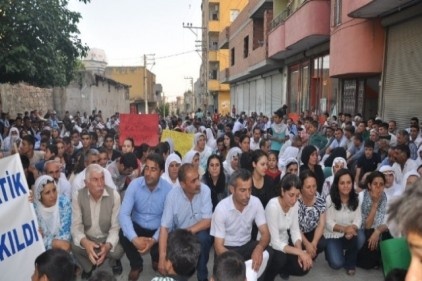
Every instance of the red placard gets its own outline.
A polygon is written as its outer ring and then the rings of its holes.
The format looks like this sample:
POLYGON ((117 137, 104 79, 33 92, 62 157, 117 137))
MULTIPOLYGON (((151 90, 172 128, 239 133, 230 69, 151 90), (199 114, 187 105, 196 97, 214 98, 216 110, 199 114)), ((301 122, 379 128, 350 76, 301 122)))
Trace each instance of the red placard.
POLYGON ((134 139, 136 147, 144 143, 148 144, 150 146, 155 146, 159 143, 158 128, 158 120, 159 122, 158 114, 119 114, 120 122, 119 129, 120 133, 119 140, 119 144, 122 145, 125 139, 129 137, 134 139))

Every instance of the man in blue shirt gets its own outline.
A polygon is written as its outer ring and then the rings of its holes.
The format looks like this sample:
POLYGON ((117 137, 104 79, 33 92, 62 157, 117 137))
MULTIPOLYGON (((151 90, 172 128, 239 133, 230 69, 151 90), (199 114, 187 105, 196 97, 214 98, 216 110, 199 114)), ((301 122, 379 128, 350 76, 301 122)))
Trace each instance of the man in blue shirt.
POLYGON ((159 272, 166 275, 165 264, 166 251, 168 234, 173 230, 179 228, 186 229, 197 236, 201 245, 201 251, 197 267, 197 275, 198 281, 208 280, 208 274, 207 263, 209 258, 209 254, 212 244, 212 239, 210 235, 209 230, 211 224, 212 210, 212 202, 209 187, 200 183, 198 169, 189 163, 185 163, 179 170, 178 175, 180 186, 172 188, 167 197, 161 222, 159 241, 159 272))
POLYGON ((143 269, 143 260, 141 255, 149 251, 151 256, 153 269, 157 271, 159 258, 158 247, 158 241, 159 229, 163 212, 165 200, 167 195, 172 188, 170 184, 165 180, 161 179, 161 175, 164 170, 164 160, 162 156, 153 152, 146 159, 144 170, 144 176, 136 179, 131 182, 128 187, 125 194, 120 211, 119 218, 121 228, 120 235, 120 242, 129 260, 131 268, 129 275, 128 280, 133 281, 138 280, 139 276, 143 269))

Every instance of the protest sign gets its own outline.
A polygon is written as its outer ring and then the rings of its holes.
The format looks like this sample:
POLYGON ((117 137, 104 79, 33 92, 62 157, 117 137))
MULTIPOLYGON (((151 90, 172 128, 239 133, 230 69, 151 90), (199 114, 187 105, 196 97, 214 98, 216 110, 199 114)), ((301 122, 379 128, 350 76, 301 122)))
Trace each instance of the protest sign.
POLYGON ((144 143, 148 144, 150 146, 155 146, 159 143, 158 130, 158 114, 119 114, 120 124, 119 128, 120 132, 119 139, 119 144, 122 145, 125 139, 129 137, 134 139, 136 147, 144 143))
POLYGON ((20 159, 19 153, 5 158, 0 159, 0 257, 0 280, 30 280, 34 270, 34 262, 37 256, 45 251, 42 237, 38 230, 38 224, 33 206, 28 200, 28 188, 24 172, 20 159))
POLYGON ((192 149, 193 145, 194 135, 192 134, 183 133, 175 131, 167 130, 163 130, 161 141, 165 141, 167 138, 171 138, 173 140, 174 146, 174 150, 179 152, 182 156, 183 157, 188 151, 192 149))

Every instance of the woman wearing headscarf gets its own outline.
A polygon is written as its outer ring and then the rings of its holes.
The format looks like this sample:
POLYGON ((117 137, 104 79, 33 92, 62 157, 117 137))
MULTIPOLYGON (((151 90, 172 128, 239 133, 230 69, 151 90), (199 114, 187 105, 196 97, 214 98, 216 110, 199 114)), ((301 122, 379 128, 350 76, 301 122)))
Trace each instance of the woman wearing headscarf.
POLYGON ((282 170, 281 179, 286 175, 289 174, 299 175, 299 164, 298 160, 294 157, 293 157, 286 159, 285 165, 282 170))
POLYGON ((200 153, 194 150, 189 150, 185 155, 182 160, 182 164, 189 163, 193 164, 198 170, 200 177, 201 177, 205 174, 205 170, 200 166, 200 153))
POLYGON ((64 195, 59 194, 57 188, 56 184, 53 178, 47 175, 42 175, 35 182, 34 206, 39 226, 39 229, 42 235, 44 243, 46 249, 57 248, 70 251, 71 247, 70 245, 71 231, 71 204, 69 199, 64 195))
POLYGON ((206 135, 207 141, 206 145, 211 148, 212 152, 213 151, 217 148, 217 143, 212 130, 211 128, 206 128, 205 133, 206 131, 206 135))
POLYGON ((212 154, 212 149, 206 145, 206 141, 205 136, 203 133, 196 133, 194 137, 194 141, 192 150, 197 152, 199 153, 200 161, 200 165, 204 172, 206 170, 208 157, 212 154))
POLYGON ((9 135, 4 139, 2 147, 2 151, 9 152, 11 152, 14 143, 17 143, 21 141, 18 128, 14 127, 12 127, 11 129, 10 127, 9 135))
POLYGON ((182 162, 180 158, 177 154, 173 153, 171 153, 167 158, 165 162, 165 171, 162 175, 161 178, 165 179, 167 181, 174 187, 179 186, 178 173, 178 171, 182 162))
POLYGON ((378 170, 385 175, 385 181, 384 192, 387 197, 387 203, 391 202, 393 199, 399 196, 403 193, 403 189, 402 188, 395 180, 395 174, 394 170, 391 166, 387 165, 384 165, 378 170))
POLYGON ((402 192, 403 192, 417 181, 420 177, 419 173, 416 170, 412 170, 404 174, 402 182, 402 192))
POLYGON ((241 149, 238 147, 234 147, 230 149, 227 154, 226 159, 223 163, 224 171, 227 176, 230 177, 233 172, 238 169, 239 169, 239 164, 240 156, 242 153, 241 149))
POLYGON ((347 169, 347 161, 342 157, 337 157, 332 161, 332 165, 331 167, 332 171, 332 175, 326 178, 324 183, 323 186, 322 194, 323 198, 326 198, 330 193, 331 186, 333 182, 335 173, 341 169, 347 169))
POLYGON ((325 177, 322 168, 318 163, 318 152, 316 147, 312 145, 307 145, 309 146, 305 146, 302 152, 301 157, 302 164, 300 167, 300 172, 304 171, 305 170, 311 170, 315 175, 317 179, 317 190, 321 195, 325 177))

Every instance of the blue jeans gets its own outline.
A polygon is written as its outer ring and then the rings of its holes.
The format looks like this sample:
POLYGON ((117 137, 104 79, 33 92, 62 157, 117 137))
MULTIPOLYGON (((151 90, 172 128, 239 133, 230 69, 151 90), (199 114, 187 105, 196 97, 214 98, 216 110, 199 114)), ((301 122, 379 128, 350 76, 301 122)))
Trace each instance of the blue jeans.
POLYGON ((358 238, 359 237, 355 236, 349 240, 344 237, 338 238, 337 239, 333 238, 326 239, 325 257, 328 263, 331 268, 336 269, 344 268, 348 270, 355 269, 356 265, 358 250, 359 250, 358 243, 358 238))
POLYGON ((205 230, 202 230, 195 234, 198 238, 201 246, 201 249, 200 254, 197 266, 197 277, 199 281, 207 280, 208 278, 208 273, 207 262, 208 264, 210 250, 213 242, 212 237, 209 232, 209 229, 205 230))

